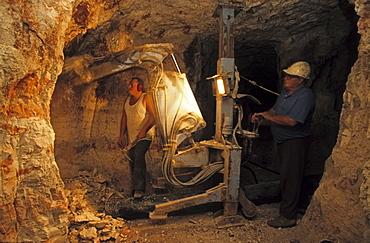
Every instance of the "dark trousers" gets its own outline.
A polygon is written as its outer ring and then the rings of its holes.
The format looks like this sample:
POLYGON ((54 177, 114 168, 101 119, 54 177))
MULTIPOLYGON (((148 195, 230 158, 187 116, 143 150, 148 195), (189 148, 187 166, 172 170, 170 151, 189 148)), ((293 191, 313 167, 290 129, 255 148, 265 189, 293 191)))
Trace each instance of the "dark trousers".
POLYGON ((306 191, 304 187, 302 187, 303 183, 302 183, 309 150, 310 146, 311 138, 300 138, 298 139, 293 139, 285 141, 277 145, 277 149, 282 165, 280 176, 280 188, 282 199, 280 206, 280 214, 286 218, 291 219, 296 219, 297 215, 297 211, 300 204, 308 204, 308 196, 306 191))
POLYGON ((146 140, 142 140, 138 142, 137 143, 137 144, 129 150, 129 156, 131 160, 130 163, 132 174, 132 181, 133 191, 138 190, 145 191, 146 185, 146 167, 145 154, 148 149, 150 145, 151 141, 146 140))

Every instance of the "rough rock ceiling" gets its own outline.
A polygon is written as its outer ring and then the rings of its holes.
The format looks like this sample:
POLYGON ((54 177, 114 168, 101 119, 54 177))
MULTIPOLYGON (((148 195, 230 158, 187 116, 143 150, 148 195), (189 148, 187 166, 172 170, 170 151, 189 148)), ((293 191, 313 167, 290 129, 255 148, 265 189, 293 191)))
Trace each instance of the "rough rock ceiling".
POLYGON ((128 0, 119 2, 117 10, 109 21, 102 24, 95 30, 86 35, 83 39, 79 39, 79 52, 85 52, 88 43, 96 43, 102 33, 106 33, 118 31, 132 34, 128 42, 135 45, 140 45, 149 43, 168 42, 173 43, 180 52, 186 49, 196 36, 198 39, 212 38, 217 41, 219 31, 218 24, 218 18, 213 17, 214 12, 220 4, 235 6, 238 11, 235 24, 235 41, 236 45, 247 42, 263 42, 291 44, 295 42, 308 42, 304 39, 311 39, 315 36, 330 37, 334 43, 336 38, 342 38, 341 33, 346 32, 349 27, 343 9, 354 9, 347 1, 329 0, 325 1, 317 0, 312 1, 306 0, 278 0, 218 1, 214 0, 196 1, 192 0, 186 1, 155 0, 145 1, 128 0))
MULTIPOLYGON (((120 10, 124 19, 131 19, 129 25, 137 34, 138 39, 150 38, 171 40, 181 45, 178 41, 180 36, 184 35, 200 35, 205 36, 218 34, 218 19, 213 17, 213 15, 217 7, 223 1, 206 0, 208 1, 150 1, 139 4, 130 4, 130 0, 120 5, 120 10)), ((338 6, 338 1, 333 0, 329 1, 301 1, 297 0, 289 1, 261 1, 254 0, 250 1, 231 1, 235 4, 226 4, 236 7, 240 12, 236 18, 235 29, 235 35, 243 38, 246 40, 278 40, 288 34, 292 35, 295 34, 305 32, 322 24, 329 21, 327 13, 331 11, 338 6)))

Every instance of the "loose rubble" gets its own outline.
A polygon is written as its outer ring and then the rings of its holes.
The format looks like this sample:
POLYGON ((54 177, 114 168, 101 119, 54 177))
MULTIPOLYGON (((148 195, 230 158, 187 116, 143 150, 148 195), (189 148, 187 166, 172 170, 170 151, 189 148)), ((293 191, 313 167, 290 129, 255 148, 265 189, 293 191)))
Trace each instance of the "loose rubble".
POLYGON ((69 204, 69 221, 70 221, 68 238, 71 243, 90 242, 126 242, 132 235, 129 228, 126 224, 125 220, 121 218, 115 218, 105 213, 104 206, 108 197, 118 192, 108 186, 109 181, 99 174, 100 175, 95 175, 96 171, 90 172, 86 171, 82 171, 79 177, 65 180, 65 191, 69 204))
MULTIPOLYGON (((70 243, 121 242, 156 242, 160 243, 171 242, 205 242, 209 243, 228 242, 246 242, 255 243, 259 242, 300 243, 313 242, 309 240, 297 240, 303 237, 298 227, 286 229, 275 229, 266 225, 267 220, 278 215, 278 203, 274 203, 259 205, 257 214, 254 218, 245 220, 245 225, 219 229, 214 219, 215 213, 209 207, 200 212, 188 213, 171 216, 164 220, 155 220, 144 217, 133 220, 120 218, 115 210, 122 206, 137 207, 138 202, 130 198, 126 197, 115 189, 110 180, 98 174, 96 170, 90 171, 81 171, 78 177, 65 180, 65 193, 69 203, 69 219, 70 223, 68 237, 70 243)), ((155 197, 147 197, 141 202, 143 209, 153 201, 160 199, 160 194, 155 197)))

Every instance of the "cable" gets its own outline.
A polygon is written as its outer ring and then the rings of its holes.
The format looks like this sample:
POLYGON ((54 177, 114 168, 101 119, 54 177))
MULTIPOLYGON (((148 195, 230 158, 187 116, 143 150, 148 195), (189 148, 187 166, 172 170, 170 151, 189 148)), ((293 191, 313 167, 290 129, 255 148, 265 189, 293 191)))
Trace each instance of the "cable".
POLYGON ((258 180, 256 175, 254 171, 252 171, 254 170, 249 167, 245 165, 246 166, 242 166, 247 169, 251 172, 253 177, 256 184, 258 184, 258 180))
MULTIPOLYGON (((274 174, 279 175, 281 174, 278 172, 263 166, 257 163, 250 161, 249 162, 249 163, 258 167, 274 174)), ((245 167, 244 163, 242 166, 245 167)))
POLYGON ((279 96, 279 94, 275 92, 263 87, 259 85, 254 81, 248 79, 240 75, 240 77, 251 83, 251 84, 256 86, 266 91, 276 95, 279 96))
MULTIPOLYGON (((187 182, 183 182, 179 180, 174 172, 174 160, 172 159, 176 151, 176 142, 174 138, 174 135, 178 134, 179 129, 181 124, 186 120, 191 119, 198 120, 197 114, 190 112, 177 121, 175 125, 170 134, 169 139, 170 144, 167 144, 168 149, 165 153, 163 159, 162 169, 164 176, 169 183, 174 186, 177 187, 195 186, 204 182, 224 167, 223 162, 215 162, 207 166, 191 179, 187 182)), ((189 127, 185 130, 190 130, 194 127, 189 127)))

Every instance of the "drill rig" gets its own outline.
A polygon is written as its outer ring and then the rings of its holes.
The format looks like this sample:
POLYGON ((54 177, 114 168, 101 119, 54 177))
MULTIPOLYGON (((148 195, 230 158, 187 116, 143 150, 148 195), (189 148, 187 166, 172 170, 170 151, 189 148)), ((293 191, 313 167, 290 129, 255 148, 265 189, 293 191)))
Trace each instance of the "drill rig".
MULTIPOLYGON (((243 213, 246 217, 253 217, 257 211, 254 204, 248 200, 243 190, 239 188, 241 161, 241 148, 236 139, 236 133, 252 138, 257 138, 258 134, 242 130, 239 121, 234 129, 235 99, 240 98, 238 91, 239 76, 235 65, 233 27, 236 11, 234 7, 221 6, 215 11, 215 16, 219 17, 220 34, 219 39, 219 58, 217 62, 217 74, 209 78, 213 83, 214 95, 216 99, 215 135, 213 140, 203 141, 193 144, 192 148, 178 153, 175 148, 191 133, 201 128, 205 125, 199 110, 194 110, 194 105, 188 106, 193 108, 182 113, 179 108, 168 110, 164 101, 171 92, 171 87, 182 84, 185 90, 189 88, 184 74, 178 69, 178 78, 183 81, 170 84, 163 77, 154 87, 153 92, 159 120, 157 122, 165 149, 162 164, 164 176, 169 183, 176 187, 182 187, 191 186, 201 183, 215 173, 218 172, 223 174, 223 182, 201 194, 156 205, 153 211, 148 215, 153 219, 165 219, 168 213, 182 209, 206 203, 223 202, 223 211, 215 219, 219 228, 240 225, 244 224, 244 218, 237 214, 239 204, 241 205, 243 213), (187 161, 187 166, 200 166, 204 168, 193 178, 187 182, 183 182, 177 178, 174 172, 174 166, 184 166, 183 161, 187 161), (170 125, 160 119, 167 114, 176 114, 170 125)), ((175 90, 174 94, 181 94, 176 97, 182 101, 184 95, 175 90)), ((178 67, 172 55, 176 67, 178 67)))

